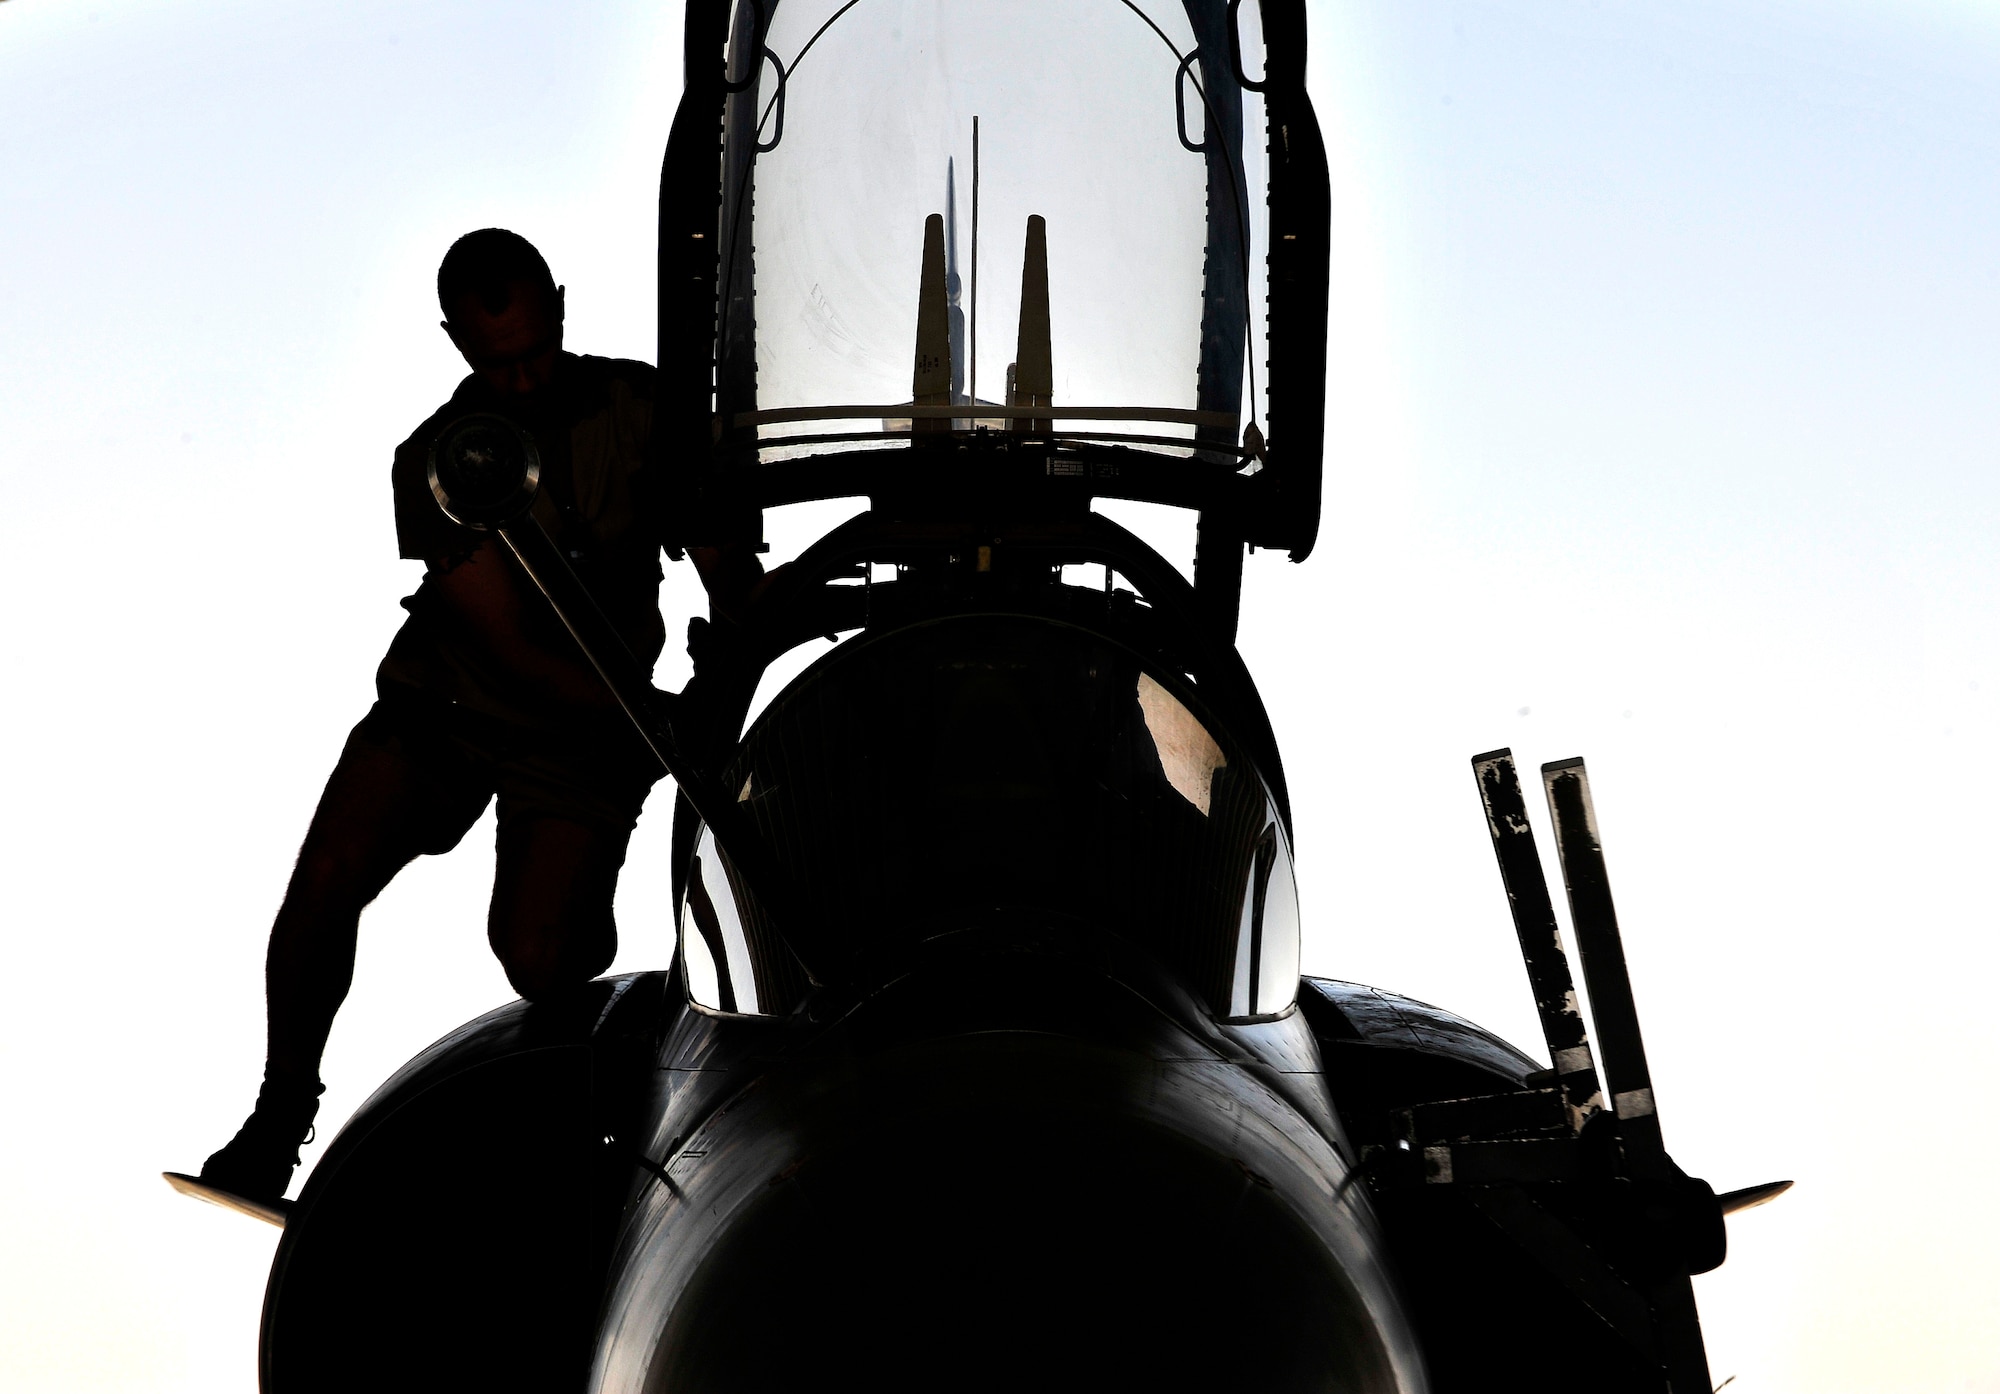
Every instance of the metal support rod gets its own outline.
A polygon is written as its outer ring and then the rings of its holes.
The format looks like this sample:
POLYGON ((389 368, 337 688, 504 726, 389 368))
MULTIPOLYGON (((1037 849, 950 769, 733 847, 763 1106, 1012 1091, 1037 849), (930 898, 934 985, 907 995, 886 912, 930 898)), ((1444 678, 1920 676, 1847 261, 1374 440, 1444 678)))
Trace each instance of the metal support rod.
MULTIPOLYGON (((792 896, 763 836, 726 792, 719 789, 683 750, 661 705, 672 696, 655 690, 649 676, 569 564, 543 515, 554 506, 540 493, 527 515, 494 529, 557 614, 663 770, 671 776, 780 931, 791 922, 792 896)), ((811 964, 801 955, 798 961, 817 982, 811 964)), ((787 946, 797 956, 797 946, 787 939, 787 946)))
POLYGON ((1570 1119, 1572 1131, 1579 1131, 1585 1118, 1603 1106, 1597 1071, 1547 884, 1538 855, 1513 756, 1507 748, 1475 756, 1472 765, 1547 1048, 1570 1119))
MULTIPOLYGON (((1624 1169, 1633 1179, 1674 1186, 1680 1175, 1666 1154, 1584 763, 1577 758, 1543 765, 1542 774, 1557 839, 1574 928, 1597 1031, 1605 1082, 1611 1093, 1624 1169)), ((1702 1394, 1712 1388, 1691 1281, 1685 1273, 1669 1275, 1645 1285, 1660 1336, 1660 1357, 1671 1394, 1702 1394)))
POLYGON ((1542 774, 1558 844, 1571 915, 1596 1028, 1604 1079, 1633 1176, 1668 1180, 1669 1175, 1638 1018, 1583 761, 1579 758, 1543 765, 1542 774))

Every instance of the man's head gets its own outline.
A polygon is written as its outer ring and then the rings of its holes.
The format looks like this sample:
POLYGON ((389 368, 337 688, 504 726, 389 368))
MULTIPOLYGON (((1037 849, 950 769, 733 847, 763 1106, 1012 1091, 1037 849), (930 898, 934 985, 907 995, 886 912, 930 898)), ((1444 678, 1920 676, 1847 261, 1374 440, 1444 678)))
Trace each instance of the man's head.
POLYGON ((562 341, 564 295, 539 252, 527 240, 508 230, 489 228, 467 233, 449 248, 438 270, 438 296, 445 318, 441 324, 470 367, 498 392, 511 396, 530 396, 553 378, 562 341))

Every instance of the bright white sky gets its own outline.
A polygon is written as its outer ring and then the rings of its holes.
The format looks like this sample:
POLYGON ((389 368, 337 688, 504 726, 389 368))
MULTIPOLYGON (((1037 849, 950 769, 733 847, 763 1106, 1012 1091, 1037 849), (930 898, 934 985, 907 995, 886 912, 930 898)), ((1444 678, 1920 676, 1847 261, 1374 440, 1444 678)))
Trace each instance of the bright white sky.
MULTIPOLYGON (((1507 743, 1528 763, 1589 756, 1670 1145, 1720 1188, 1796 1176, 1795 1193, 1734 1223, 1730 1264, 1699 1283, 1716 1374, 1741 1391, 2000 1391, 2000 1141, 1993 1092, 2000 669, 2000 6, 1940 1, 1331 0, 1315 7, 1314 89, 1334 154, 1337 233, 1326 531, 1307 567, 1253 558, 1243 645, 1272 705, 1295 791, 1308 968, 1445 1003, 1532 1047, 1536 1032, 1465 759, 1507 743)), ((650 357, 653 186, 679 77, 679 12, 672 5, 13 0, 0 5, 0 571, 9 745, 0 818, 6 969, 0 980, 0 1389, 247 1392, 272 1230, 172 1196, 156 1173, 194 1167, 241 1119, 261 1060, 261 941, 308 814, 415 576, 393 557, 388 454, 461 374, 436 324, 430 278, 451 236, 497 222, 536 239, 569 287, 574 347, 650 357)), ((327 1064, 332 1125, 414 1050, 508 994, 482 940, 490 829, 413 870, 366 916, 358 983, 327 1064)), ((626 968, 668 959, 665 796, 640 831, 620 903, 626 968)), ((693 609, 692 584, 674 577, 669 616, 693 609)))

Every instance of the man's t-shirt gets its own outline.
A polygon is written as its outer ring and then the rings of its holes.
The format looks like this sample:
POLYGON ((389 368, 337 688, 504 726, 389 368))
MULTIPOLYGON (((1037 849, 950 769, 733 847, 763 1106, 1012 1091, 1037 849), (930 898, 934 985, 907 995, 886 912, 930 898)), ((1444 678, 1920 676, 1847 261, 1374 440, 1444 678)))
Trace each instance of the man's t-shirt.
MULTIPOLYGON (((397 449, 391 473, 400 556, 432 564, 417 591, 402 602, 411 615, 393 641, 377 675, 382 690, 412 689, 505 721, 581 737, 605 722, 603 714, 567 710, 498 669, 445 603, 438 589, 436 567, 461 561, 490 536, 454 523, 438 506, 427 481, 428 453, 443 428, 460 416, 487 410, 508 416, 533 434, 542 459, 541 488, 560 509, 573 566, 643 664, 651 665, 664 643, 658 603, 660 535, 644 464, 651 424, 656 371, 641 362, 561 354, 554 379, 532 405, 501 401, 477 375, 466 377, 452 397, 397 449)), ((524 627, 539 645, 562 653, 575 645, 547 603, 509 555, 505 560, 518 586, 524 627)))

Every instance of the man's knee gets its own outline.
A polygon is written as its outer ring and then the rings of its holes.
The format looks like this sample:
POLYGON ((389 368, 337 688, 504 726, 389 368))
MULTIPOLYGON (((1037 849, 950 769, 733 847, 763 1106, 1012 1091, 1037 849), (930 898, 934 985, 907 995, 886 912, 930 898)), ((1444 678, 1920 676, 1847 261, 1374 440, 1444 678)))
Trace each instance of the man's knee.
POLYGON ((369 855, 371 848, 310 840, 299 854, 284 900, 293 907, 310 906, 332 911, 357 913, 376 897, 401 864, 391 858, 369 855))
POLYGON ((582 985, 606 971, 616 951, 616 935, 612 904, 626 838, 592 825, 551 817, 502 817, 498 837, 498 866, 488 925, 489 940, 517 992, 534 1001, 582 985))
POLYGON ((491 782, 450 750, 444 733, 424 727, 419 717, 386 702, 378 703, 352 732, 322 792, 305 837, 295 878, 320 887, 369 886, 366 902, 417 856, 451 850, 477 819, 491 797, 491 782))
POLYGON ((303 841, 286 894, 287 901, 315 904, 357 913, 376 898, 404 867, 424 852, 420 822, 402 810, 378 816, 357 815, 355 808, 324 799, 303 841))
POLYGON ((592 923, 563 925, 510 923, 497 912, 489 929, 489 939, 515 991, 527 1001, 541 1001, 573 991, 601 975, 608 968, 616 952, 616 930, 609 914, 592 923))

